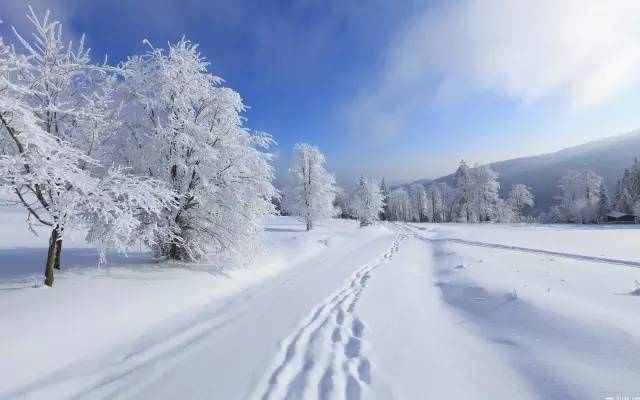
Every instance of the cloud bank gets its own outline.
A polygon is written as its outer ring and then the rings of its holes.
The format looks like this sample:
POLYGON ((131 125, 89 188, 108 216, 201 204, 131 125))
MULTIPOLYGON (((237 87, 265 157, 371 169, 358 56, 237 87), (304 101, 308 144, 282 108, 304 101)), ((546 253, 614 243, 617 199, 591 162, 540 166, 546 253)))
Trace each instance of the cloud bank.
POLYGON ((357 125, 367 124, 370 130, 384 136, 400 132, 408 127, 408 121, 426 105, 476 94, 488 94, 528 106, 543 102, 555 102, 562 107, 583 109, 601 106, 614 99, 624 90, 637 86, 640 75, 640 2, 633 0, 602 1, 596 0, 467 0, 451 2, 439 8, 428 9, 411 21, 391 42, 387 50, 384 63, 373 85, 351 104, 348 111, 350 120, 357 125))

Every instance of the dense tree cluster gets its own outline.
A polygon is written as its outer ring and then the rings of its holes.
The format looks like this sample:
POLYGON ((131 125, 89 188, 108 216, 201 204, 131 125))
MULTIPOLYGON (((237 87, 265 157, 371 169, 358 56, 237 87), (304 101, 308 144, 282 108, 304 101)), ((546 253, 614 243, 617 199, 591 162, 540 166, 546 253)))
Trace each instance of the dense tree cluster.
POLYGON ((223 80, 208 72, 208 64, 194 44, 184 38, 162 50, 151 46, 146 54, 131 57, 119 66, 93 63, 83 38, 77 46, 63 41, 61 24, 46 14, 40 17, 30 7, 28 17, 35 30, 27 36, 15 32, 17 44, 0 44, 0 190, 11 193, 14 201, 27 211, 27 224, 45 225, 51 229, 50 246, 45 272, 45 283, 52 286, 54 269, 58 268, 65 231, 71 228, 87 229, 87 239, 101 248, 123 250, 136 243, 144 243, 168 258, 191 261, 201 259, 209 252, 217 254, 239 253, 254 241, 264 216, 275 212, 270 200, 276 193, 272 185, 273 171, 266 149, 273 143, 268 135, 252 132, 243 126, 242 114, 245 107, 239 94, 221 85, 223 80))
POLYGON ((612 199, 602 177, 590 170, 576 171, 568 171, 558 181, 559 194, 556 198, 556 204, 551 208, 549 222, 588 223, 603 223, 608 221, 609 214, 613 211, 635 217, 640 216, 640 162, 636 158, 631 167, 624 171, 621 178, 617 183, 614 197, 612 199))
POLYGON ((590 170, 584 171, 570 171, 561 177, 558 184, 561 193, 555 198, 558 204, 552 207, 551 212, 553 221, 560 222, 583 223, 593 223, 598 221, 599 217, 598 211, 599 211, 600 196, 603 186, 603 181, 601 177, 590 170))
POLYGON ((636 158, 631 167, 625 170, 621 178, 617 183, 616 190, 614 197, 612 200, 611 208, 617 211, 625 213, 632 213, 640 216, 640 161, 636 158))
POLYGON ((463 160, 454 174, 454 187, 445 182, 436 182, 427 186, 420 184, 413 184, 406 188, 398 188, 385 195, 384 219, 394 221, 433 222, 517 222, 525 220, 523 216, 534 204, 534 199, 529 189, 524 185, 513 185, 506 199, 500 198, 500 187, 497 174, 487 166, 469 167, 463 160))

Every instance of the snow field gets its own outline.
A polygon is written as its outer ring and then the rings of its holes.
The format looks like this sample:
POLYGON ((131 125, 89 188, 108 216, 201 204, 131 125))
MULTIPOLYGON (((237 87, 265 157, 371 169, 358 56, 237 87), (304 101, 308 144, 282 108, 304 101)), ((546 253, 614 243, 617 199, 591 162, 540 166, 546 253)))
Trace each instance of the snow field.
POLYGON ((263 239, 265 249, 247 266, 155 264, 144 252, 109 260, 113 263, 97 269, 88 249, 69 245, 55 288, 33 287, 35 264, 46 238, 29 238, 21 234, 22 225, 0 230, 0 362, 0 399, 112 399, 324 399, 328 400, 448 398, 483 399, 596 399, 637 393, 640 318, 637 313, 640 297, 632 295, 640 270, 630 264, 610 263, 608 259, 632 260, 634 229, 566 226, 384 224, 360 229, 355 221, 325 220, 309 233, 293 218, 279 217, 269 220, 263 239), (620 240, 613 244, 601 240, 607 231, 615 231, 620 240))
MULTIPOLYGON (((640 273, 636 267, 604 262, 600 259, 591 260, 487 247, 469 246, 462 242, 426 241, 433 247, 435 276, 443 300, 456 314, 466 329, 485 341, 485 346, 497 349, 505 357, 505 364, 526 380, 538 398, 553 399, 600 399, 622 393, 633 396, 638 390, 637 382, 640 375, 637 358, 640 351, 639 316, 637 312, 640 298, 630 294, 640 273)), ((562 241, 574 227, 558 232, 553 240, 535 242, 539 234, 534 228, 529 242, 524 241, 528 228, 512 227, 512 243, 524 243, 531 247, 552 243, 563 251, 579 251, 574 240, 561 249, 562 241)), ((506 242, 507 226, 492 229, 486 228, 476 238, 487 242, 498 236, 506 242)), ((601 229, 581 230, 583 237, 600 238, 601 229)), ((449 234, 450 226, 427 233, 442 238, 449 234)), ((599 253, 611 257, 617 254, 600 243, 599 253)), ((586 239, 582 245, 589 248, 590 242, 586 239)), ((546 230, 550 237, 554 230, 546 230)))
POLYGON ((392 247, 379 259, 363 266, 353 273, 344 286, 313 310, 297 330, 284 341, 274 364, 259 387, 254 399, 302 398, 360 398, 362 392, 371 381, 369 360, 363 353, 364 347, 363 336, 365 325, 355 314, 356 305, 373 271, 387 263, 398 252, 401 241, 406 237, 398 235, 394 241, 392 247))

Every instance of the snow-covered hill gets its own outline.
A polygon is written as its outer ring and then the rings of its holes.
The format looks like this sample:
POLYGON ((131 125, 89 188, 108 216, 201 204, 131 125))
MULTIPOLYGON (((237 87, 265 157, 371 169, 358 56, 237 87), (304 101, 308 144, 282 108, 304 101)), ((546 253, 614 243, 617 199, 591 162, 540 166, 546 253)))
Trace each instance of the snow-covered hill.
POLYGON ((35 238, 19 224, 21 215, 3 211, 0 245, 0 399, 130 399, 417 399, 428 398, 503 399, 600 399, 616 395, 638 395, 640 339, 640 296, 635 295, 640 273, 636 242, 640 231, 634 227, 426 224, 395 225, 386 224, 360 229, 355 221, 326 220, 307 233, 300 222, 284 216, 271 219, 264 235, 264 250, 249 266, 217 268, 209 265, 156 264, 143 252, 110 259, 112 264, 96 268, 94 253, 80 242, 67 240, 63 269, 53 289, 35 285, 47 238, 35 238))
MULTIPOLYGON (((507 191, 515 184, 525 184, 530 187, 536 198, 536 209, 545 211, 553 204, 553 197, 558 194, 558 179, 569 170, 580 170, 589 169, 603 177, 604 181, 611 193, 615 193, 615 184, 621 177, 625 169, 631 166, 635 158, 640 156, 640 131, 634 131, 627 134, 608 138, 565 149, 552 153, 529 157, 525 157, 502 161, 489 164, 499 175, 499 180, 503 189, 507 191)), ((434 180, 437 182, 446 181, 452 184, 452 174, 434 180)), ((425 184, 429 184, 433 180, 425 179, 416 182, 425 184)))

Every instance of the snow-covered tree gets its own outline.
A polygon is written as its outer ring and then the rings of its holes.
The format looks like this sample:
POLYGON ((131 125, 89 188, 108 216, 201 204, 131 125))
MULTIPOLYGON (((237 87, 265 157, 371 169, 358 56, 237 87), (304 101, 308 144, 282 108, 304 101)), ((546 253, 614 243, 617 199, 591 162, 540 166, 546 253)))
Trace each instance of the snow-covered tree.
POLYGON ((520 220, 523 212, 527 207, 533 207, 535 203, 534 202, 534 196, 526 185, 522 184, 513 185, 508 195, 507 204, 512 207, 514 214, 514 220, 520 220))
POLYGON ((388 185, 387 185, 385 180, 384 177, 381 181, 380 186, 380 190, 383 197, 384 207, 383 205, 383 210, 381 214, 381 219, 386 220, 388 220, 388 200, 390 192, 388 185))
POLYGON ((440 193, 442 200, 443 222, 450 222, 455 220, 455 210, 456 212, 458 193, 456 188, 449 186, 446 182, 438 183, 438 189, 440 193))
POLYGON ((606 221, 606 216, 611 212, 612 208, 610 197, 607 189, 606 185, 602 184, 600 188, 599 198, 598 203, 598 209, 597 214, 598 222, 606 221))
POLYGON ((334 207, 336 211, 336 215, 340 218, 347 219, 352 219, 355 217, 353 212, 352 201, 352 194, 348 192, 344 189, 340 187, 336 187, 335 197, 333 203, 334 207))
POLYGON ((428 188, 426 192, 427 196, 428 208, 427 206, 428 213, 428 217, 429 221, 438 223, 439 222, 446 222, 444 214, 444 210, 443 197, 440 189, 437 184, 431 184, 428 188))
POLYGON ((0 43, 0 173, 0 187, 15 194, 16 202, 28 211, 27 223, 48 226, 51 230, 48 255, 45 267, 45 284, 52 287, 54 280, 54 269, 59 268, 65 229, 76 227, 88 228, 87 239, 102 248, 111 247, 121 250, 137 241, 151 239, 164 229, 146 219, 174 205, 165 188, 157 181, 134 175, 124 167, 107 163, 107 156, 112 150, 109 137, 117 121, 117 108, 112 97, 113 80, 106 67, 92 65, 83 39, 76 48, 63 41, 61 24, 50 18, 49 12, 40 18, 30 7, 27 17, 34 27, 33 40, 27 40, 14 30, 23 52, 0 43))
POLYGON ((481 166, 471 169, 472 193, 472 203, 473 213, 479 221, 490 221, 495 219, 499 198, 499 193, 500 185, 497 180, 497 173, 487 166, 481 166))
POLYGON ((383 211, 384 201, 380 186, 375 180, 361 176, 359 182, 354 192, 352 204, 356 216, 361 226, 367 226, 372 224, 379 220, 380 215, 383 211))
POLYGON ((557 199, 559 203, 553 211, 560 222, 585 223, 596 222, 598 211, 599 195, 601 191, 602 178, 593 172, 588 171, 570 171, 561 177, 558 186, 561 192, 557 199))
POLYGON ((634 213, 635 206, 640 200, 640 161, 636 158, 630 168, 625 169, 622 178, 618 181, 614 198, 612 202, 612 208, 623 213, 634 213))
POLYGON ((318 219, 332 216, 335 212, 333 205, 336 191, 335 184, 335 178, 327 171, 325 157, 318 148, 305 143, 295 144, 292 167, 290 169, 290 183, 288 199, 291 203, 289 207, 293 215, 300 217, 305 224, 307 230, 311 230, 318 219))
MULTIPOLYGON (((631 212, 632 204, 633 206, 632 198, 628 191, 624 186, 623 181, 618 181, 615 196, 613 200, 612 208, 618 211, 625 213, 631 212)), ((625 170, 625 174, 628 174, 628 170, 625 170)))
POLYGON ((427 219, 427 197, 425 189, 423 185, 418 183, 414 183, 409 188, 409 194, 412 204, 413 214, 412 219, 417 222, 425 222, 427 219))
POLYGON ((486 166, 482 166, 473 168, 468 167, 463 160, 454 174, 457 195, 455 219, 462 222, 473 222, 494 220, 496 215, 496 209, 499 197, 499 190, 500 186, 497 180, 497 174, 490 168, 486 166))
POLYGON ((272 184, 273 176, 271 157, 267 152, 273 141, 269 135, 250 131, 244 125, 242 114, 246 108, 240 95, 233 90, 222 85, 223 80, 208 71, 209 64, 199 51, 197 45, 183 38, 164 49, 154 47, 148 42, 149 49, 145 54, 129 58, 121 67, 121 93, 126 102, 122 114, 126 122, 119 131, 118 140, 121 149, 117 156, 137 172, 162 181, 171 188, 177 207, 164 211, 157 223, 170 229, 173 234, 157 237, 154 248, 158 253, 171 259, 193 261, 202 259, 212 254, 220 256, 249 254, 262 228, 263 217, 276 212, 271 197, 278 195, 272 184))
POLYGON ((396 189, 390 193, 388 206, 389 210, 389 220, 394 221, 403 221, 407 222, 412 220, 413 212, 410 198, 407 192, 403 189, 396 189))
POLYGON ((498 199, 495 210, 495 214, 494 221, 501 223, 509 223, 516 222, 520 220, 520 215, 514 205, 509 202, 502 199, 498 199))
POLYGON ((456 203, 457 210, 456 211, 456 219, 463 222, 471 222, 475 219, 473 207, 474 192, 473 178, 469 168, 464 160, 460 162, 460 163, 454 175, 456 191, 458 195, 456 203))

